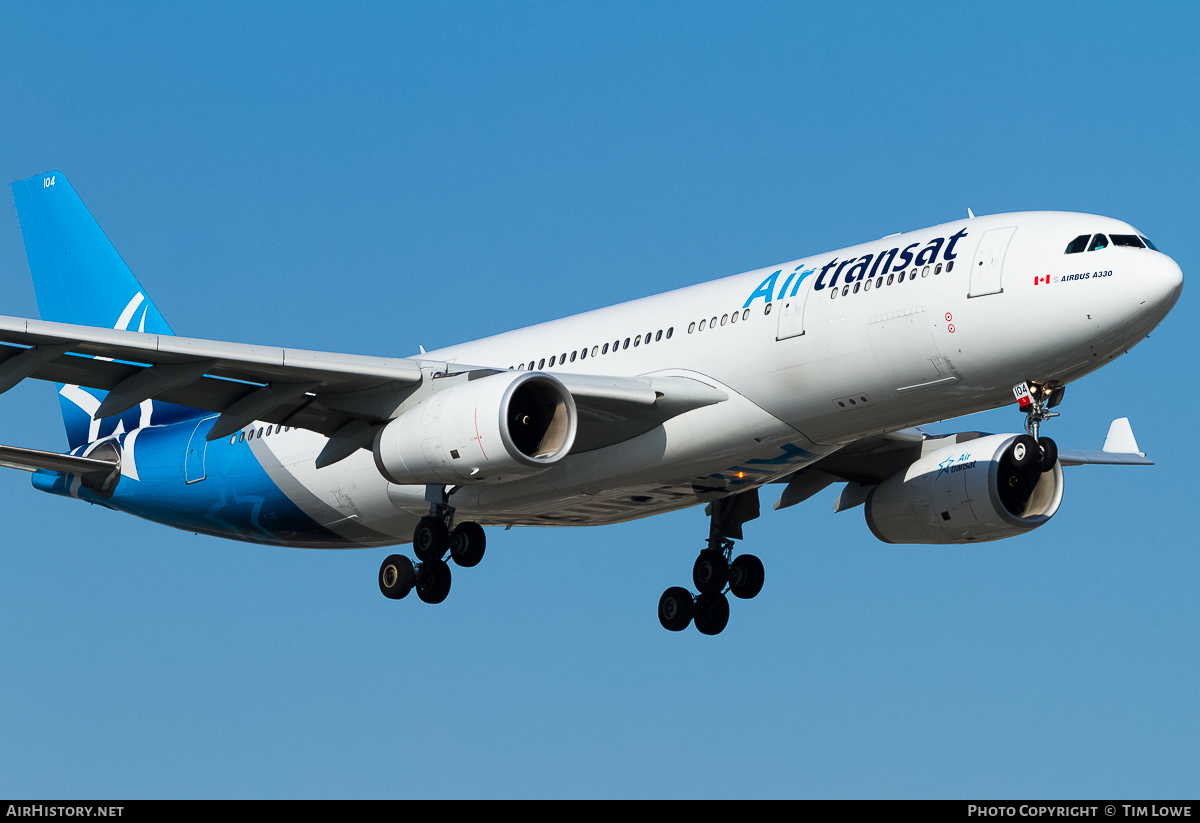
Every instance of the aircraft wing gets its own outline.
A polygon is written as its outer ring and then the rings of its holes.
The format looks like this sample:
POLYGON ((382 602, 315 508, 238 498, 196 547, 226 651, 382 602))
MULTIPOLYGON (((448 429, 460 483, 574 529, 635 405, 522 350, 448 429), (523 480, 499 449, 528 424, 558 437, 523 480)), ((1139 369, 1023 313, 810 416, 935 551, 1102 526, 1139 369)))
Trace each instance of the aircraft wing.
MULTIPOLYGON (((332 439, 317 465, 329 465, 370 444, 378 427, 440 388, 438 379, 497 371, 422 360, 329 353, 224 342, 0 316, 0 393, 31 377, 71 386, 83 386, 108 392, 93 411, 94 419, 120 414, 149 399, 220 413, 207 439, 229 436, 257 419, 316 431, 332 439)), ((724 392, 687 377, 611 377, 555 374, 551 376, 563 383, 573 396, 581 419, 574 452, 587 451, 636 437, 680 413, 728 399, 724 392)))
MULTIPOLYGON (((955 443, 963 443, 986 435, 982 432, 971 431, 936 436, 917 428, 909 428, 857 441, 782 480, 788 484, 774 507, 780 509, 800 503, 832 484, 843 481, 847 484, 835 505, 835 512, 852 508, 864 502, 872 487, 903 470, 925 454, 955 443)), ((1059 462, 1064 466, 1091 465, 1154 465, 1138 447, 1127 417, 1112 421, 1107 438, 1101 450, 1076 450, 1058 449, 1059 462)))
POLYGON ((284 423, 331 435, 357 415, 320 407, 318 396, 325 392, 341 395, 413 386, 423 380, 420 365, 410 360, 325 353, 203 340, 6 317, 0 319, 0 345, 0 390, 6 390, 27 377, 103 390, 109 393, 95 411, 96 419, 121 413, 146 400, 152 399, 222 413, 209 439, 230 435, 255 419, 284 423))
POLYGON ((1119 465, 1153 465, 1153 461, 1147 458, 1146 454, 1139 450, 1128 418, 1119 418, 1112 421, 1103 448, 1097 451, 1059 449, 1059 461, 1065 466, 1092 464, 1119 465))

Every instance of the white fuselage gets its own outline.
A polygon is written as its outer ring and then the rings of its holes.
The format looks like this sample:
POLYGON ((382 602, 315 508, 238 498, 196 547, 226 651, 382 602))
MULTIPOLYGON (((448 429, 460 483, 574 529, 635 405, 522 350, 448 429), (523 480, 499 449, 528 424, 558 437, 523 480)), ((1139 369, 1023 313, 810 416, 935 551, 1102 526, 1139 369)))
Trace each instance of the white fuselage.
MULTIPOLYGON (((679 415, 654 430, 620 444, 568 456, 542 474, 512 482, 460 487, 451 498, 459 516, 482 524, 583 525, 622 521, 689 506, 709 498, 769 483, 864 437, 1012 403, 1011 387, 1022 381, 1065 385, 1127 351, 1161 321, 1179 296, 1183 278, 1175 262, 1157 250, 1116 246, 1066 255, 1067 244, 1080 235, 1140 235, 1128 223, 1076 213, 1033 212, 973 218, 821 254, 427 353, 413 359, 495 368, 541 371, 550 374, 686 376, 720 388, 730 399, 679 415)), ((424 487, 392 485, 381 476, 368 451, 318 471, 313 462, 326 441, 319 434, 297 430, 253 442, 254 453, 283 491, 313 519, 360 546, 407 542, 418 518, 428 512, 424 487)))

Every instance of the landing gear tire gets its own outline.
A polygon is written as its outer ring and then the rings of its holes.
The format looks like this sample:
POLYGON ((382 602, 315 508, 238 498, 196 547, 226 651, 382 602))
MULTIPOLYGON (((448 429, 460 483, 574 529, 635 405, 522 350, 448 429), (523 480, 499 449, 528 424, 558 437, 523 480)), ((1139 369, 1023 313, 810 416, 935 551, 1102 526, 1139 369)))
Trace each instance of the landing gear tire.
POLYGON ((694 604, 691 592, 681 587, 671 587, 664 592, 659 602, 658 613, 661 625, 669 631, 682 631, 691 623, 694 610, 694 604))
POLYGON ((1058 449, 1055 441, 1048 437, 1043 437, 1038 439, 1040 458, 1038 462, 1038 469, 1043 473, 1050 471, 1054 468, 1058 458, 1058 449))
POLYGON ((764 584, 765 574, 762 562, 755 555, 745 554, 734 559, 729 568, 729 578, 730 592, 740 599, 750 599, 758 595, 764 584))
POLYGON ((727 598, 719 592, 703 594, 695 601, 694 621, 698 631, 709 636, 718 634, 726 627, 729 617, 730 610, 727 598))
POLYGON ((431 604, 437 604, 443 602, 448 595, 451 587, 451 574, 449 566, 442 560, 438 559, 422 563, 416 570, 415 581, 415 586, 419 598, 424 602, 431 604))
POLYGON ((1024 434, 1017 437, 1010 448, 1010 456, 1013 466, 1017 468, 1024 468, 1037 462, 1041 455, 1041 450, 1036 440, 1030 435, 1024 434))
POLYGON ((402 555, 392 555, 387 558, 380 567, 379 576, 379 587, 385 597, 396 600, 405 598, 415 585, 416 577, 413 565, 410 559, 402 555))
POLYGON ((708 549, 701 552, 694 565, 693 572, 693 581, 700 594, 715 593, 724 588, 729 576, 729 567, 723 551, 708 549))
POLYGON ((486 538, 484 530, 481 526, 473 522, 465 522, 458 525, 449 536, 449 549, 452 560, 460 567, 472 567, 476 565, 482 560, 485 550, 486 538))
POLYGON ((414 532, 413 541, 414 552, 419 560, 425 563, 436 560, 440 561, 449 547, 450 537, 445 522, 438 518, 432 517, 423 517, 418 524, 414 532))

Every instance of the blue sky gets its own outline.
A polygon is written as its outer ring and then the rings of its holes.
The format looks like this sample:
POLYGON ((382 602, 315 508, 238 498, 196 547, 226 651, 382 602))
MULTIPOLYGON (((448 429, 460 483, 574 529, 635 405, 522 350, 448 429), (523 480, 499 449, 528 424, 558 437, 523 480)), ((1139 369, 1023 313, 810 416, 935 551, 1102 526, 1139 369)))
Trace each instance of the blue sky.
MULTIPOLYGON (((374 578, 385 551, 323 552, 256 547, 191 535, 33 491, 24 472, 0 473, 0 797, 1194 797, 1200 768, 1200 561, 1191 504, 1196 448, 1195 298, 1190 286, 1166 323, 1126 357, 1071 387, 1050 432, 1063 447, 1098 448, 1111 418, 1128 415, 1155 468, 1071 468, 1063 508, 1045 528, 1011 541, 968 547, 889 547, 873 539, 858 510, 834 515, 835 489, 780 513, 769 490, 742 546, 764 558, 768 582, 756 601, 735 602, 729 627, 717 638, 663 632, 654 613, 662 589, 685 582, 708 527, 700 509, 604 529, 492 531, 482 565, 456 575, 450 598, 439 607, 381 598, 374 578)), ((440 346, 976 213, 1039 209, 1085 210, 1128 220, 1194 273, 1198 10, 1187 4, 444 3, 405 4, 7 4, 0 52, 3 182, 63 170, 180 335, 392 356, 440 346)), ((30 382, 0 397, 0 443, 59 449, 65 441, 51 387, 30 382)), ((0 224, 1 314, 37 316, 18 225, 13 211, 0 224)), ((1023 417, 1003 409, 939 427, 1017 431, 1023 417)))

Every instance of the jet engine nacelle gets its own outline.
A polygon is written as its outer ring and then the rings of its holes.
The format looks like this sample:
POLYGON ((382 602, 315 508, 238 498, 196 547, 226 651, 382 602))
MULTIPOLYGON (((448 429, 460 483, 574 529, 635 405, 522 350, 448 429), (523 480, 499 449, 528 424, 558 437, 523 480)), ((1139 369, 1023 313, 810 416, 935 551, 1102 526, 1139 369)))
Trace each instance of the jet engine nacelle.
POLYGON ((408 485, 455 485, 486 481, 506 481, 541 473, 568 454, 573 445, 577 428, 577 410, 571 394, 561 382, 546 374, 529 372, 504 372, 462 382, 436 393, 387 424, 376 437, 373 452, 378 470, 392 483, 408 485))
POLYGON ((952 544, 1000 539, 1027 532, 1047 522, 1057 511, 1063 496, 1063 476, 1060 462, 1043 472, 1038 466, 1039 450, 1034 440, 1026 435, 1001 434, 983 437, 949 446, 927 455, 875 487, 866 501, 865 514, 868 526, 879 540, 890 543, 952 544))

